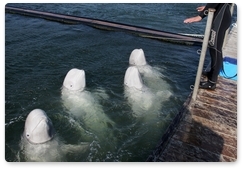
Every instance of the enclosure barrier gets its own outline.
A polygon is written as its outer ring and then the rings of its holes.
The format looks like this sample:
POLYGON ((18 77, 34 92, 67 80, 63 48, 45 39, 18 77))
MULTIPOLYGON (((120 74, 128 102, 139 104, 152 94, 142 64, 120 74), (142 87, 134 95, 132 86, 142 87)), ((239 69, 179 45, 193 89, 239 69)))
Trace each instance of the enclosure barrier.
POLYGON ((215 10, 216 9, 209 8, 208 11, 208 15, 207 22, 205 30, 204 38, 203 41, 202 48, 200 56, 199 64, 196 77, 195 83, 194 85, 192 97, 193 101, 197 100, 196 99, 196 98, 198 91, 200 81, 203 68, 205 58, 207 50, 208 44, 211 28, 213 18, 215 10))
POLYGON ((88 25, 96 28, 110 30, 121 30, 126 31, 137 34, 142 37, 150 38, 164 41, 178 43, 188 45, 196 45, 200 46, 201 45, 203 41, 201 37, 198 37, 176 33, 167 32, 159 30, 153 29, 137 26, 120 23, 113 22, 109 21, 95 19, 84 17, 75 16, 60 14, 53 13, 40 11, 27 9, 5 6, 5 12, 10 13, 14 13, 23 15, 28 16, 36 17, 45 19, 64 23, 69 24, 80 24, 80 23, 88 25))

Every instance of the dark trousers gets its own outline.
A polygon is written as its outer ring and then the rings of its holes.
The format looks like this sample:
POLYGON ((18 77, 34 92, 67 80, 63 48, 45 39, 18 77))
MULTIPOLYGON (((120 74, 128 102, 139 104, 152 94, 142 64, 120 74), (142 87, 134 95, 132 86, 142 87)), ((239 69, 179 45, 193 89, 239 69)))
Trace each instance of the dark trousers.
POLYGON ((229 4, 225 4, 220 10, 214 17, 213 21, 210 35, 209 40, 209 51, 211 58, 211 69, 208 75, 208 78, 210 82, 216 83, 218 78, 218 76, 222 67, 223 63, 222 46, 223 48, 224 39, 226 30, 228 29, 231 23, 231 19, 230 6, 229 4))

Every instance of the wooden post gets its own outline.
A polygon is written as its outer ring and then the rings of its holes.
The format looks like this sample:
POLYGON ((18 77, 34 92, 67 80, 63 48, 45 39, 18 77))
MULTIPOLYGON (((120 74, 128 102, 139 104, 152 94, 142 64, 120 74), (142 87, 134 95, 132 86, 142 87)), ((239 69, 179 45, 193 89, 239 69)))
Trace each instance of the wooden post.
POLYGON ((200 56, 199 64, 197 72, 197 74, 194 86, 192 98, 195 102, 196 98, 198 91, 200 81, 203 68, 205 58, 207 50, 208 44, 211 28, 213 18, 215 10, 216 9, 209 8, 208 11, 208 15, 205 31, 202 47, 202 48, 200 56))

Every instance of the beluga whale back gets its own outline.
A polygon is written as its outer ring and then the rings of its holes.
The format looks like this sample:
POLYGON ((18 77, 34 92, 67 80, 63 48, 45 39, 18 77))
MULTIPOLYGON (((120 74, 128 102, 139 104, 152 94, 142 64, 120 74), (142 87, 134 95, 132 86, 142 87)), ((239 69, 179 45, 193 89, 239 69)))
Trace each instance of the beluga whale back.
POLYGON ((127 68, 124 79, 124 88, 125 98, 127 98, 129 103, 130 104, 133 111, 133 115, 136 117, 143 116, 152 111, 156 111, 160 109, 160 101, 159 101, 157 96, 145 85, 144 84, 140 74, 137 67, 133 66, 131 66, 127 68))
MULTIPOLYGON (((100 138, 106 139, 107 138, 106 134, 109 133, 107 130, 114 125, 114 123, 105 113, 102 106, 99 101, 99 99, 103 97, 99 97, 97 96, 98 94, 94 94, 87 90, 86 89, 86 84, 85 71, 80 69, 74 68, 67 73, 65 79, 64 78, 61 94, 62 92, 62 99, 64 107, 66 108, 69 113, 75 116, 81 121, 84 126, 85 129, 96 135, 100 138)), ((101 93, 101 95, 105 93, 105 92, 99 92, 99 94, 101 93)), ((103 98, 109 97, 107 96, 103 96, 105 97, 103 98)))

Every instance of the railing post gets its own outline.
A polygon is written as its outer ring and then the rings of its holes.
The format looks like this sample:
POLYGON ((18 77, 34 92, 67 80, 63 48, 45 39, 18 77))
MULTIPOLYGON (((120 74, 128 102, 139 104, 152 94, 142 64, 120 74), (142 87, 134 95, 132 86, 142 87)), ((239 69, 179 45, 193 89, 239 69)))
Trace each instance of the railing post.
POLYGON ((208 11, 208 15, 205 31, 202 47, 198 68, 195 82, 193 92, 192 98, 195 102, 198 91, 200 81, 203 68, 205 58, 207 50, 208 44, 211 28, 213 18, 215 10, 216 9, 209 8, 208 11))

